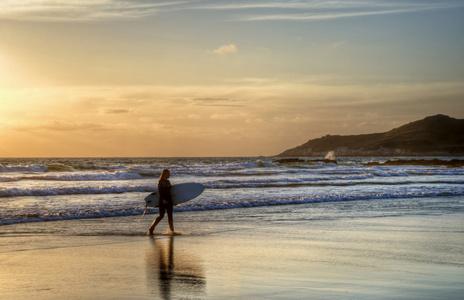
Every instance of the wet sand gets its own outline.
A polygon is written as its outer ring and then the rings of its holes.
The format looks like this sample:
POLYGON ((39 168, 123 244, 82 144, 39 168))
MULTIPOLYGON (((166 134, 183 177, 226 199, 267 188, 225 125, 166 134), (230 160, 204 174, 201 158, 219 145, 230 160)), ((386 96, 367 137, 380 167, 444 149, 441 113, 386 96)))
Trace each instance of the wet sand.
POLYGON ((305 217, 311 214, 314 204, 213 211, 175 213, 175 225, 179 235, 171 236, 159 233, 167 229, 167 221, 163 220, 152 237, 143 235, 155 216, 147 215, 138 227, 132 231, 140 216, 20 224, 0 227, 0 299, 310 299, 463 299, 464 292, 464 215, 460 213, 441 215, 422 215, 373 218, 352 218, 317 220, 305 217))

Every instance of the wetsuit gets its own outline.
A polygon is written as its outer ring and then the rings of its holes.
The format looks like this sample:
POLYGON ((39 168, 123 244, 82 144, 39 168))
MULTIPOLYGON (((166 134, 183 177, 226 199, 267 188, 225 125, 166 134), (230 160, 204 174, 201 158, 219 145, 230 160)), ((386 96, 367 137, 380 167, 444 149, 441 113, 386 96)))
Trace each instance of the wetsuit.
POLYGON ((169 226, 171 231, 174 232, 173 217, 173 203, 171 195, 171 184, 169 180, 165 179, 160 179, 158 182, 159 204, 159 216, 155 219, 153 223, 149 229, 149 234, 152 235, 155 228, 158 223, 164 218, 165 212, 167 209, 168 215, 168 220, 169 226), (165 205, 164 201, 168 202, 165 205))
POLYGON ((159 204, 159 213, 161 218, 163 218, 166 210, 168 211, 168 218, 170 214, 172 216, 173 207, 173 203, 171 195, 171 184, 169 180, 165 179, 160 179, 158 182, 159 204), (164 203, 164 200, 167 201, 167 204, 164 203))

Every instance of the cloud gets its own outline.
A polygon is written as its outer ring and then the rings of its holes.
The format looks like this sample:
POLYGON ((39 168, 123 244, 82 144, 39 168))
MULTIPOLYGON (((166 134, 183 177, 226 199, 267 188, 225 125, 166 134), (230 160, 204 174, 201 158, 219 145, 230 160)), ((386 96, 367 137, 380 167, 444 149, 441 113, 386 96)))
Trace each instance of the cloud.
POLYGON ((278 123, 298 123, 296 124, 303 123, 307 123, 313 120, 312 119, 312 118, 307 116, 301 115, 297 115, 295 116, 281 116, 275 117, 273 118, 273 122, 278 123))
POLYGON ((211 115, 210 118, 214 120, 227 120, 241 118, 246 118, 250 116, 250 115, 251 114, 242 112, 240 113, 216 113, 211 115))
POLYGON ((138 18, 159 13, 165 7, 183 4, 185 2, 162 2, 158 3, 142 2, 123 0, 2 0, 0 7, 0 19, 12 19, 42 21, 82 21, 112 19, 129 18, 138 18))
POLYGON ((117 109, 106 108, 101 110, 101 112, 104 114, 123 114, 132 112, 132 110, 128 109, 117 109))
POLYGON ((34 131, 71 131, 90 130, 95 131, 110 130, 112 126, 103 124, 84 122, 67 122, 55 120, 50 120, 45 122, 29 124, 25 123, 12 125, 11 128, 17 131, 23 131, 27 132, 34 131))
POLYGON ((225 45, 221 46, 218 48, 212 51, 212 53, 221 55, 226 54, 234 53, 238 52, 236 45, 232 44, 228 44, 230 45, 225 45))
MULTIPOLYGON (((238 11, 228 20, 243 21, 279 21, 283 20, 304 21, 317 21, 353 17, 403 13, 430 10, 455 8, 464 6, 461 0, 434 0, 417 2, 410 1, 364 0, 329 1, 312 0, 302 1, 259 1, 255 0, 239 1, 232 3, 225 3, 209 1, 183 1, 161 2, 137 0, 2 0, 0 4, 0 19, 28 20, 53 22, 98 21, 112 19, 130 19, 146 17, 170 11, 186 11, 201 10, 205 11, 212 10, 225 12, 232 11, 238 11)), ((219 54, 235 52, 238 50, 222 48, 235 45, 225 45, 212 52, 219 54)))
POLYGON ((190 102, 195 105, 206 106, 243 106, 242 104, 238 104, 239 100, 232 99, 228 98, 214 97, 205 97, 203 98, 195 98, 189 99, 190 102))
POLYGON ((204 97, 206 98, 195 98, 191 99, 194 101, 205 102, 215 102, 222 101, 220 102, 225 101, 233 101, 232 99, 226 98, 219 98, 221 97, 214 98, 210 98, 204 97))
POLYGON ((368 16, 377 15, 381 15, 411 12, 419 10, 417 9, 395 9, 391 10, 364 11, 346 12, 328 12, 314 13, 292 14, 284 14, 264 15, 260 15, 248 16, 241 20, 248 21, 281 21, 285 20, 294 21, 313 21, 334 19, 354 17, 368 16))
POLYGON ((462 2, 455 0, 440 1, 436 0, 418 3, 413 1, 358 0, 336 1, 328 1, 311 0, 307 1, 263 1, 247 1, 243 3, 233 3, 202 5, 198 5, 195 9, 212 10, 223 10, 221 11, 234 10, 246 12, 242 16, 234 19, 240 21, 281 21, 285 20, 292 21, 319 21, 343 18, 404 13, 428 10, 444 9, 460 7, 464 6, 462 2), (248 14, 252 12, 255 14, 248 14))
POLYGON ((103 155, 102 149, 107 149, 104 155, 156 155, 161 156, 204 155, 240 155, 246 153, 273 155, 282 151, 283 145, 297 145, 310 139, 329 134, 356 134, 388 131, 396 126, 434 114, 441 113, 457 118, 464 117, 462 102, 464 82, 384 84, 380 81, 374 85, 357 84, 337 77, 329 85, 329 78, 293 77, 277 79, 273 77, 267 80, 251 78, 240 82, 211 85, 185 85, 111 87, 95 87, 43 89, 2 93, 8 99, 0 105, 7 113, 0 113, 0 141, 10 147, 2 152, 4 156, 13 148, 23 155, 34 153, 49 153, 44 155, 103 155), (135 109, 122 102, 127 94, 136 94, 137 92, 155 95, 154 100, 148 99, 135 109), (101 115, 101 107, 108 109, 133 109, 138 113, 118 115, 101 115), (250 152, 240 152, 226 132, 247 146, 250 152), (43 147, 49 152, 18 151, 20 149, 33 149, 40 140, 46 142, 43 147), (82 99, 111 99, 106 102, 101 101, 91 104, 78 102, 82 99), (72 149, 66 152, 58 152, 63 145, 72 149), (184 141, 192 141, 193 147, 186 147, 184 141), (244 105, 246 108, 230 108, 235 105, 244 105), (159 147, 160 140, 167 148, 159 147), (177 99, 183 99, 182 105, 178 104, 177 99), (122 147, 126 147, 128 152, 121 152, 122 147), (34 117, 31 113, 41 113, 34 117))

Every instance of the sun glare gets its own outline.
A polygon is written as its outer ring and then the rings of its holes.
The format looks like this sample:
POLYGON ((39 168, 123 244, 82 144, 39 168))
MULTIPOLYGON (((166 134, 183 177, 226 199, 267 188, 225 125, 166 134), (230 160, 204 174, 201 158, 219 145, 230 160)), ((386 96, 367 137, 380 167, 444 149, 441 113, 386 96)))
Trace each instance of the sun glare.
MULTIPOLYGON (((4 56, 0 52, 0 88, 4 86, 7 76, 6 77, 8 70, 8 65, 6 60, 4 56)), ((0 98, 2 95, 3 94, 0 94, 0 98)))
MULTIPOLYGON (((13 87, 19 83, 17 69, 13 66, 12 60, 4 54, 0 52, 0 89, 10 88, 13 87)), ((3 102, 4 91, 0 94, 0 96, 3 102)))

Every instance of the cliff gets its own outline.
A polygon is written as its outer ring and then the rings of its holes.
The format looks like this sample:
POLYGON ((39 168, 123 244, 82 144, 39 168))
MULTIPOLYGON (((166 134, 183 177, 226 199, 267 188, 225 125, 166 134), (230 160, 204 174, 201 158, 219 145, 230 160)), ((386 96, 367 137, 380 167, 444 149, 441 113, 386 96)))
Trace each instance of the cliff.
POLYGON ((442 115, 435 115, 407 124, 384 133, 377 133, 358 135, 343 136, 337 135, 329 135, 319 138, 311 140, 302 145, 285 151, 277 156, 280 157, 309 157, 320 156, 324 157, 329 151, 334 151, 336 156, 437 156, 464 155, 464 119, 457 119, 442 115))

